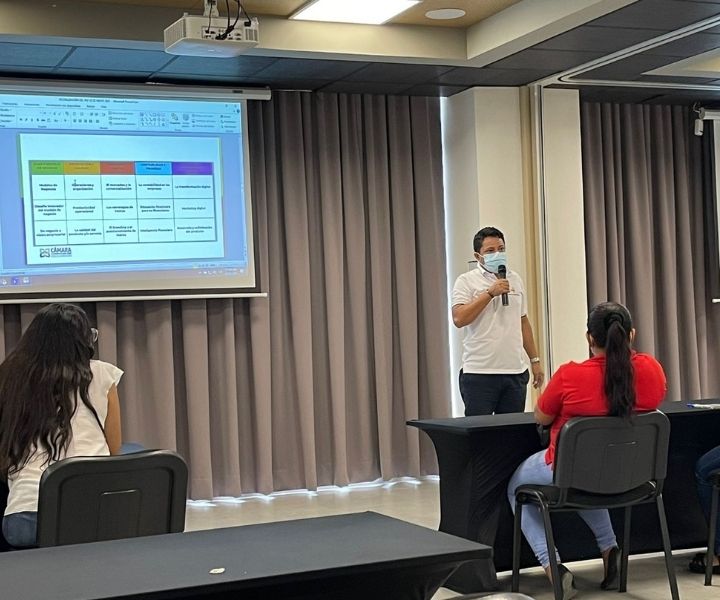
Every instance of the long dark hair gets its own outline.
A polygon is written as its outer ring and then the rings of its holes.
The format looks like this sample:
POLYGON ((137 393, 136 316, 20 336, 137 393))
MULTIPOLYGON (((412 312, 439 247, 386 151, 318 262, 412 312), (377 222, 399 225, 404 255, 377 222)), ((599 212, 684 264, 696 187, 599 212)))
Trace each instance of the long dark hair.
POLYGON ((592 337, 596 346, 605 351, 605 366, 604 389, 608 404, 608 415, 629 418, 634 410, 636 398, 634 384, 634 372, 631 360, 631 343, 630 334, 633 327, 631 315, 625 306, 610 301, 596 305, 590 312, 587 325, 588 332, 592 337))
POLYGON ((32 321, 14 349, 0 365, 0 474, 6 477, 22 468, 35 451, 47 453, 46 462, 59 460, 67 449, 72 436, 71 420, 77 408, 77 397, 91 410, 99 424, 99 418, 89 399, 88 391, 92 376, 90 361, 94 351, 92 333, 86 313, 79 307, 68 304, 51 304, 40 310, 32 321))

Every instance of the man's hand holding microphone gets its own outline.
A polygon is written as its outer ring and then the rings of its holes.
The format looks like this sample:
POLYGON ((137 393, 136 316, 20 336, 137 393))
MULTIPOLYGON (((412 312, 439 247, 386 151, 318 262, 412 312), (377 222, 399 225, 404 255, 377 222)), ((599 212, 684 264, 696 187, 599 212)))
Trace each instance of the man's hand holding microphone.
POLYGON ((506 279, 497 279, 487 290, 488 294, 492 297, 497 297, 510 292, 510 282, 506 279))

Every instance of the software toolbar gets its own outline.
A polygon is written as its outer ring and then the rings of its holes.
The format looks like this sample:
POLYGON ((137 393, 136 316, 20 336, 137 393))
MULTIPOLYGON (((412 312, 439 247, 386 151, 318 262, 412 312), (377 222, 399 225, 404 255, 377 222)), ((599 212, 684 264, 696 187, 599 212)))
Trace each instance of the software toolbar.
POLYGON ((218 102, 216 105, 205 103, 203 112, 197 112, 197 104, 179 100, 139 100, 135 101, 86 98, 71 98, 66 101, 40 96, 32 97, 32 101, 12 95, 0 95, 0 129, 46 130, 81 130, 204 133, 236 133, 240 131, 240 117, 238 104, 218 102))

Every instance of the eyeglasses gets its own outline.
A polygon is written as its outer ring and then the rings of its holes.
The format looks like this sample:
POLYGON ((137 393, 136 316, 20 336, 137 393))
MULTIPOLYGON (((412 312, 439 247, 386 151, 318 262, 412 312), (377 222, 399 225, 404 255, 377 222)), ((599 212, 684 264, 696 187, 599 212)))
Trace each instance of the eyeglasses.
POLYGON ((97 329, 95 328, 91 328, 90 331, 91 331, 92 341, 93 344, 97 342, 99 337, 99 333, 97 329))

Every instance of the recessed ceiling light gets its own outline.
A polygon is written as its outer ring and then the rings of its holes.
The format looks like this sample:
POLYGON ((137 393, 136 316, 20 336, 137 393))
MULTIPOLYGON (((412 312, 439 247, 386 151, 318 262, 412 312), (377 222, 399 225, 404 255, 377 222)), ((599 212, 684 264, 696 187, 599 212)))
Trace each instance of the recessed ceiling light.
POLYGON ((466 11, 461 9, 451 8, 447 8, 443 9, 439 9, 427 11, 425 14, 426 18, 437 20, 448 20, 460 18, 466 15, 466 11))
POLYGON ((419 4, 420 0, 313 0, 291 16, 290 19, 366 24, 382 24, 415 5, 419 4))

